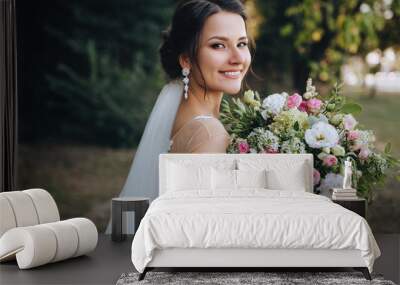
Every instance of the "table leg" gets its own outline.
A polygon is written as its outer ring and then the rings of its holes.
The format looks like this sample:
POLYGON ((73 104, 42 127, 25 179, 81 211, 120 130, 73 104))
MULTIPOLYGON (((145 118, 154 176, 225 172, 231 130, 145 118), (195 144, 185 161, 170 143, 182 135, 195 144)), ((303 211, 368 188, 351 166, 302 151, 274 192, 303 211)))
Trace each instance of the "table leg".
POLYGON ((123 204, 119 203, 112 202, 112 241, 121 241, 123 240, 122 229, 122 205, 123 204))

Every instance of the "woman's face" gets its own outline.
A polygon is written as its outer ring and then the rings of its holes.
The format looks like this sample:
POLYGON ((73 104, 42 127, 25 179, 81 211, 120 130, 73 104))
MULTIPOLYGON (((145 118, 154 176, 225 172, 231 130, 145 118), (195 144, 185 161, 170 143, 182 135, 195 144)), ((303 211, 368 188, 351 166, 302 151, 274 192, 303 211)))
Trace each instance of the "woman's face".
MULTIPOLYGON (((242 81, 251 63, 251 57, 248 45, 248 40, 244 20, 240 15, 227 12, 219 12, 209 17, 206 21, 200 36, 197 60, 205 80, 207 87, 210 92, 222 92, 230 94, 237 94, 240 90, 242 81)), ((191 71, 198 85, 204 88, 204 83, 197 66, 192 65, 191 71)))

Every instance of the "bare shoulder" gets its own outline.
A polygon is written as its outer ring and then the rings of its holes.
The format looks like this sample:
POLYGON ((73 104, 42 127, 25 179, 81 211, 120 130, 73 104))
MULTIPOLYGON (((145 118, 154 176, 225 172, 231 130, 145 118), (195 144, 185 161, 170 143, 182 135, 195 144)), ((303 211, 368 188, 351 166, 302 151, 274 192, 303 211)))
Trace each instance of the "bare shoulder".
POLYGON ((193 125, 191 129, 192 133, 191 139, 187 143, 187 149, 192 153, 211 153, 220 152, 224 153, 229 143, 229 135, 225 129, 222 123, 216 118, 210 118, 206 119, 199 119, 192 121, 193 125))
POLYGON ((184 124, 173 136, 173 141, 170 152, 179 153, 225 153, 230 142, 230 138, 222 123, 216 117, 202 116, 197 116, 184 124))

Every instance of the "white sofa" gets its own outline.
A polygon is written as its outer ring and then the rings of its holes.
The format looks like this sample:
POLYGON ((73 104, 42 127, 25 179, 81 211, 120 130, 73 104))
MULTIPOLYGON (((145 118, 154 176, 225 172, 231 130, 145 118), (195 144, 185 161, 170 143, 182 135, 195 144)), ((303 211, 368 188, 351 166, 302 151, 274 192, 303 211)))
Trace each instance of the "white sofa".
POLYGON ((28 189, 30 190, 5 192, 0 193, 0 262, 8 261, 16 259, 20 269, 27 269, 77 256, 83 255, 95 249, 98 239, 98 234, 97 229, 93 222, 85 218, 76 218, 60 221, 60 218, 57 206, 52 196, 46 191, 42 189, 28 189))
MULTIPOLYGON (((252 267, 351 267, 361 270, 367 279, 370 279, 369 271, 359 249, 297 248, 192 248, 160 248, 156 246, 148 263, 139 277, 139 280, 143 279, 147 271, 157 268, 166 267, 235 267, 239 268, 252 267)), ((266 169, 272 176, 268 177, 270 189, 291 190, 313 193, 313 154, 245 154, 161 154, 159 158, 159 193, 162 195, 178 188, 183 191, 184 187, 204 188, 204 177, 192 175, 186 169, 210 166, 216 169, 227 170, 253 170, 266 169)), ((148 237, 148 232, 143 233, 149 224, 139 227, 132 245, 132 257, 133 263, 146 255, 145 250, 148 237)), ((150 216, 157 213, 150 208, 148 212, 150 216)), ((326 201, 331 207, 339 207, 326 201)), ((215 180, 212 187, 208 190, 213 191, 215 180)), ((253 182, 244 180, 244 184, 253 182)), ((146 224, 146 215, 142 222, 146 224)))

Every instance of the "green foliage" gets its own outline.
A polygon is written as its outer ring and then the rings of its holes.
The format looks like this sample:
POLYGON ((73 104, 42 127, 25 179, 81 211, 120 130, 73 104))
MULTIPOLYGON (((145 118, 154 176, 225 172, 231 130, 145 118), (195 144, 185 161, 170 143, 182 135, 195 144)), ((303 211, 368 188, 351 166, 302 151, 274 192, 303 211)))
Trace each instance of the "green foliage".
POLYGON ((70 0, 64 7, 71 16, 70 25, 68 26, 54 22, 48 24, 47 28, 50 34, 56 39, 67 46, 68 49, 79 55, 86 55, 86 44, 88 40, 94 41, 100 53, 106 52, 117 63, 124 67, 130 67, 132 62, 140 52, 145 54, 141 63, 146 71, 152 70, 158 60, 158 48, 161 38, 161 31, 166 28, 172 14, 173 7, 173 0, 139 0, 135 1, 123 0, 112 1, 104 0, 90 1, 92 0, 70 0))
POLYGON ((89 72, 87 76, 83 76, 65 64, 58 66, 65 76, 59 77, 48 75, 51 90, 57 95, 62 97, 70 109, 75 111, 66 114, 69 120, 65 120, 62 126, 64 132, 69 135, 71 139, 81 140, 93 143, 109 145, 116 147, 132 147, 140 138, 149 113, 163 82, 160 70, 155 69, 151 75, 143 70, 143 58, 138 56, 130 68, 123 68, 108 55, 99 55, 93 41, 88 41, 87 50, 89 65, 89 72))
POLYGON ((359 105, 355 103, 345 103, 341 109, 341 111, 344 113, 349 113, 353 114, 360 113, 362 111, 362 107, 359 105))
POLYGON ((398 27, 400 12, 400 0, 394 0, 391 5, 385 4, 385 1, 375 0, 358 1, 354 0, 325 1, 321 0, 279 0, 275 1, 257 1, 260 11, 265 16, 265 22, 260 26, 261 32, 258 42, 262 43, 257 52, 269 60, 268 64, 259 67, 264 73, 269 74, 272 66, 275 70, 284 70, 292 74, 295 89, 301 90, 307 77, 312 77, 327 83, 334 83, 338 78, 341 66, 348 56, 356 54, 364 55, 373 49, 379 47, 385 47, 399 43, 399 31, 398 27), (389 20, 384 17, 386 11, 392 11, 394 16, 389 20))
POLYGON ((300 55, 308 59, 310 64, 312 77, 318 77, 322 81, 336 80, 339 73, 339 69, 346 55, 367 51, 377 47, 379 43, 378 32, 383 30, 385 24, 385 20, 382 14, 376 12, 372 9, 367 13, 363 13, 360 8, 362 4, 371 6, 377 1, 334 1, 306 0, 287 8, 286 14, 295 24, 287 24, 293 25, 292 32, 286 34, 293 39, 296 50, 300 55))
MULTIPOLYGON (((126 0, 108 1, 73 0, 67 1, 56 0, 52 2, 38 3, 41 18, 34 21, 38 26, 37 30, 43 33, 37 37, 43 39, 46 50, 37 54, 33 53, 29 55, 29 74, 23 77, 23 86, 28 86, 29 90, 21 93, 22 120, 21 136, 23 141, 40 141, 86 143, 118 147, 133 147, 138 143, 152 106, 164 82, 158 56, 158 48, 161 42, 161 31, 167 27, 174 7, 174 0, 146 0, 130 1, 126 0), (44 11, 55 11, 45 15, 44 11)), ((26 51, 30 51, 31 42, 27 41, 26 51)))
MULTIPOLYGON (((244 103, 238 98, 232 98, 232 100, 225 100, 224 98, 221 104, 220 120, 225 126, 228 131, 232 134, 238 135, 240 137, 247 137, 253 128, 260 125, 263 121, 263 119, 259 113, 255 108, 250 105, 244 103), (231 103, 228 102, 231 101, 231 103)), ((258 100, 260 100, 258 94, 257 95, 258 100)))
POLYGON ((368 158, 365 163, 358 163, 357 167, 362 173, 362 177, 358 181, 357 189, 370 203, 373 197, 372 189, 380 188, 384 186, 388 175, 387 173, 389 169, 397 169, 400 165, 400 160, 395 158, 388 152, 380 153, 372 153, 368 158))
POLYGON ((389 154, 391 151, 391 143, 387 143, 385 146, 384 151, 385 154, 389 154))

